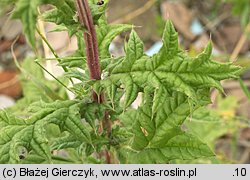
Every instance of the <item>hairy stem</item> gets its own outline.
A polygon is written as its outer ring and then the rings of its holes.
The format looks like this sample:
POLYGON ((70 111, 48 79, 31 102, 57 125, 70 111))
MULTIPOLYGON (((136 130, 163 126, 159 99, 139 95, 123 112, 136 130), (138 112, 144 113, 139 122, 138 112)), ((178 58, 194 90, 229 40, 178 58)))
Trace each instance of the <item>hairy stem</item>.
MULTIPOLYGON (((101 78, 101 70, 99 60, 99 55, 97 39, 95 27, 89 5, 87 0, 76 0, 78 16, 79 16, 79 20, 82 26, 85 27, 87 31, 84 34, 84 39, 86 47, 87 60, 88 68, 90 72, 90 79, 93 80, 100 80, 101 78)), ((109 118, 109 113, 105 111, 105 116, 102 122, 102 130, 100 131, 106 130, 109 137, 111 134, 112 129, 111 126, 111 122, 109 118)), ((94 91, 93 94, 93 100, 98 103, 103 103, 104 101, 104 96, 103 92, 99 97, 94 91)), ((107 163, 111 163, 111 158, 110 153, 106 149, 105 154, 105 155, 107 163)))
POLYGON ((90 78, 94 80, 100 80, 101 78, 101 73, 99 61, 99 56, 97 40, 96 32, 92 17, 92 15, 87 0, 77 0, 77 10, 79 17, 80 22, 82 26, 84 26, 87 30, 88 31, 84 33, 84 38, 86 46, 87 59, 88 65, 90 72, 90 78))

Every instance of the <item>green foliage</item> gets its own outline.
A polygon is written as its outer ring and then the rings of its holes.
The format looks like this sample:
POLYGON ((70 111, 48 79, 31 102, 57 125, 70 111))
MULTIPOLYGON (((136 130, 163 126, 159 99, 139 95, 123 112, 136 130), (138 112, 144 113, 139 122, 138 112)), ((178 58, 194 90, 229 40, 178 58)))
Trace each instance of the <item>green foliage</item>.
MULTIPOLYGON (((161 90, 164 95, 164 99, 162 99, 161 105, 156 109, 153 115, 152 108, 154 102, 153 98, 149 98, 138 110, 132 110, 128 111, 121 116, 121 120, 125 123, 125 126, 128 130, 133 132, 132 142, 129 148, 130 152, 128 156, 128 162, 133 163, 166 163, 173 159, 192 159, 205 156, 206 157, 213 156, 213 153, 206 144, 201 142, 198 138, 187 133, 180 128, 186 118, 190 113, 189 103, 187 97, 181 93, 161 90)), ((157 91, 153 96, 156 96, 157 91)))
POLYGON ((99 25, 97 29, 98 44, 100 55, 100 57, 104 59, 105 58, 110 57, 109 50, 109 46, 114 38, 118 35, 130 29, 131 29, 132 26, 130 25, 119 24, 109 25, 104 18, 103 18, 99 20, 99 25))
POLYGON ((241 23, 244 28, 250 21, 250 1, 248 0, 227 0, 227 2, 231 3, 233 6, 232 10, 235 15, 239 15, 241 18, 241 23))
POLYGON ((212 158, 205 158, 193 160, 184 160, 186 161, 180 160, 174 161, 171 163, 189 163, 193 164, 200 163, 229 163, 230 159, 227 154, 229 151, 233 157, 234 155, 234 148, 237 148, 237 143, 235 143, 233 137, 230 142, 227 142, 231 145, 231 149, 226 153, 218 151, 218 147, 221 145, 219 139, 225 136, 233 136, 231 137, 237 136, 238 132, 240 128, 248 127, 248 123, 243 121, 238 121, 242 117, 238 117, 235 110, 239 107, 239 103, 236 97, 232 96, 222 97, 218 95, 217 101, 217 108, 207 107, 202 107, 196 110, 193 114, 191 119, 185 121, 184 125, 190 132, 192 134, 200 138, 203 142, 207 142, 207 143, 212 150, 216 150, 218 154, 216 155, 218 159, 212 158))
POLYGON ((185 121, 185 124, 191 132, 200 138, 204 141, 208 143, 211 148, 214 149, 214 145, 216 140, 221 136, 227 134, 234 134, 243 124, 236 120, 236 114, 235 110, 238 106, 238 104, 237 99, 231 96, 229 96, 225 98, 219 97, 218 100, 218 105, 217 109, 207 108, 202 107, 195 111, 190 121, 185 121))
MULTIPOLYGON (((34 47, 35 37, 35 25, 38 14, 36 6, 40 4, 53 4, 55 8, 41 15, 44 20, 53 22, 60 26, 59 30, 67 30, 70 35, 76 34, 78 41, 78 50, 73 54, 64 58, 60 58, 60 65, 68 69, 64 76, 70 79, 74 78, 78 79, 80 83, 75 83, 71 89, 76 96, 74 100, 62 99, 51 94, 50 86, 38 70, 28 71, 29 77, 37 88, 41 89, 46 98, 34 98, 25 113, 15 113, 11 116, 8 110, 0 112, 0 163, 105 163, 103 156, 104 152, 108 151, 113 154, 111 162, 130 163, 168 163, 172 160, 187 160, 206 157, 213 157, 214 153, 202 139, 190 130, 185 130, 185 120, 194 114, 196 110, 205 106, 210 102, 210 89, 214 87, 222 91, 220 80, 232 78, 237 78, 242 69, 229 63, 223 64, 211 60, 212 46, 210 42, 203 52, 195 58, 189 57, 187 53, 179 47, 177 34, 172 23, 167 20, 163 36, 163 46, 159 53, 151 57, 144 54, 144 46, 134 29, 130 34, 129 41, 125 45, 126 56, 117 58, 111 56, 108 50, 113 39, 122 32, 131 29, 132 25, 109 25, 103 15, 107 4, 99 7, 94 0, 89 1, 96 28, 102 73, 102 80, 89 81, 89 70, 86 64, 85 45, 83 39, 84 27, 80 26, 77 20, 73 0, 41 1, 30 1, 28 5, 22 0, 18 0, 13 16, 21 19, 24 25, 24 30, 30 43, 34 47), (92 100, 93 90, 99 95, 105 97, 105 101, 101 104, 96 103, 92 100), (131 106, 137 97, 142 99, 137 110, 131 106), (110 123, 110 132, 105 123, 110 123), (64 152, 61 156, 58 151, 64 152)), ((33 96, 29 93, 30 83, 25 91, 27 96, 33 96)))
POLYGON ((165 30, 163 36, 163 46, 159 53, 151 57, 144 55, 143 50, 143 44, 137 35, 133 30, 130 36, 130 39, 126 48, 126 57, 121 61, 115 65, 111 64, 108 70, 110 74, 106 81, 103 81, 104 85, 109 87, 110 83, 118 85, 122 84, 126 87, 125 95, 124 108, 128 107, 136 98, 140 88, 144 88, 151 87, 155 89, 158 89, 162 87, 183 93, 196 103, 198 103, 198 98, 197 91, 201 90, 206 91, 211 87, 215 87, 222 91, 223 91, 219 81, 229 78, 235 78, 240 74, 241 70, 236 66, 215 62, 210 59, 212 47, 210 42, 202 54, 194 58, 189 57, 185 52, 178 47, 178 37, 175 31, 172 23, 169 20, 166 24, 165 30))
MULTIPOLYGON (((22 90, 24 98, 21 99, 17 101, 16 105, 10 109, 10 112, 15 112, 16 114, 21 113, 23 114, 28 105, 33 103, 34 102, 42 100, 45 102, 51 102, 55 100, 66 100, 67 98, 66 90, 57 82, 55 81, 49 81, 49 80, 45 78, 43 70, 34 62, 34 59, 28 58, 26 59, 25 59, 21 66, 21 69, 22 73, 19 79, 20 79, 22 87, 22 90)), ((65 77, 64 79, 60 79, 66 83, 68 81, 65 77)))
MULTIPOLYGON (((42 17, 45 21, 53 22, 66 28, 69 32, 70 36, 74 34, 80 29, 80 25, 77 21, 77 17, 75 13, 76 10, 74 0, 52 0, 54 1, 46 0, 33 0, 32 2, 25 0, 6 0, 6 4, 4 0, 3 5, 16 2, 14 11, 11 18, 20 19, 24 27, 23 28, 24 32, 31 46, 34 48, 36 47, 35 35, 37 18, 38 18, 38 9, 39 5, 46 4, 52 4, 55 8, 51 10, 44 13, 42 17)), ((90 5, 93 18, 97 22, 104 12, 107 5, 107 1, 103 6, 97 6, 96 1, 94 0, 90 0, 90 5)), ((62 30, 62 28, 59 29, 62 30)))
POLYGON ((63 27, 70 30, 69 32, 70 36, 77 32, 78 29, 80 28, 74 17, 75 15, 75 5, 73 0, 66 0, 64 1, 51 1, 55 7, 55 8, 51 10, 44 13, 43 13, 42 17, 45 21, 50 22, 52 22, 62 26, 63 27))
MULTIPOLYGON (((101 82, 105 89, 112 85, 117 87, 124 86, 124 92, 125 96, 123 104, 124 109, 130 106, 138 96, 138 92, 144 92, 145 96, 140 108, 134 112, 127 111, 122 115, 121 120, 129 123, 124 124, 128 125, 133 133, 132 142, 128 149, 132 150, 131 158, 132 162, 149 163, 163 163, 173 159, 190 159, 200 157, 213 155, 209 148, 198 139, 181 130, 181 126, 186 118, 189 116, 193 108, 206 105, 209 101, 209 87, 215 87, 222 90, 219 81, 225 78, 235 78, 240 72, 240 68, 227 64, 221 64, 210 60, 212 48, 210 43, 203 53, 194 58, 188 57, 186 53, 178 47, 178 37, 171 22, 167 21, 163 37, 163 47, 157 55, 150 57, 143 54, 143 44, 135 32, 133 30, 126 48, 126 57, 114 65, 111 64, 107 69, 110 75, 107 79, 101 82)), ((127 158, 128 162, 131 159, 127 158)))
POLYGON ((82 124, 80 114, 80 108, 81 104, 76 101, 55 101, 55 102, 48 104, 42 102, 38 102, 32 105, 29 110, 31 114, 28 118, 20 118, 14 117, 2 111, 0 116, 1 118, 0 152, 1 156, 0 163, 16 163, 20 161, 19 156, 19 148, 25 148, 27 152, 33 155, 36 155, 50 163, 52 162, 49 143, 46 137, 45 128, 49 123, 55 124, 60 127, 61 131, 68 131, 73 135, 75 140, 79 140, 83 142, 91 144, 91 140, 90 135, 87 127, 82 124))
POLYGON ((242 90, 246 96, 249 101, 250 101, 250 90, 249 92, 248 88, 244 83, 242 79, 239 79, 239 82, 242 90))
POLYGON ((32 47, 35 47, 35 38, 36 20, 38 15, 37 8, 41 3, 41 0, 35 0, 30 3, 29 1, 25 0, 18 0, 15 9, 12 15, 13 18, 19 19, 21 20, 23 24, 23 28, 24 32, 26 35, 28 40, 32 47))

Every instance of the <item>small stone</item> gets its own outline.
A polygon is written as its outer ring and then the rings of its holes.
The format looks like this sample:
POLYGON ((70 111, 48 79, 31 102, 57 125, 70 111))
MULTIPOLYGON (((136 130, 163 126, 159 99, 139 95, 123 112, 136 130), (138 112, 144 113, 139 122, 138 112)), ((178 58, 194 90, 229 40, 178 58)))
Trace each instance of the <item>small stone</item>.
POLYGON ((8 96, 2 95, 0 95, 0 109, 3 109, 13 106, 15 103, 14 99, 8 96))

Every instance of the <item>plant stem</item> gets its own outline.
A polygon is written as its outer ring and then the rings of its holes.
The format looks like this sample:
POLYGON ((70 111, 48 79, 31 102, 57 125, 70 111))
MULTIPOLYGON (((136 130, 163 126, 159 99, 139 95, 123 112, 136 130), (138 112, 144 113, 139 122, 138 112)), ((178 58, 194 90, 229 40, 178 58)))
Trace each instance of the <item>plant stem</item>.
MULTIPOLYGON (((38 33, 43 41, 43 43, 47 45, 49 49, 60 64, 61 61, 61 57, 60 59, 59 57, 53 48, 47 40, 46 38, 38 28, 36 28, 37 33, 38 33)), ((67 67, 63 66, 62 67, 64 71, 64 72, 68 72, 68 71, 67 67)), ((70 77, 70 81, 74 86, 74 83, 72 79, 70 77)), ((52 70, 52 68, 49 69, 52 70)))
MULTIPOLYGON (((79 20, 82 26, 84 26, 87 30, 88 31, 84 33, 84 37, 86 48, 87 60, 88 66, 90 73, 90 79, 93 80, 100 80, 101 78, 101 71, 99 61, 99 55, 97 39, 95 27, 94 25, 92 16, 89 5, 87 0, 76 0, 78 16, 79 16, 79 20)), ((93 93, 93 97, 95 102, 100 102, 100 104, 103 100, 102 96, 98 97, 96 93, 93 93)))
MULTIPOLYGON (((56 57, 59 63, 61 60, 55 51, 44 36, 38 28, 36 28, 36 30, 39 35, 42 39, 43 41, 48 47, 52 53, 55 57, 55 59, 56 57)), ((68 72, 68 69, 66 67, 62 67, 65 72, 68 72)))
MULTIPOLYGON (((86 47, 86 51, 88 68, 90 72, 90 79, 93 80, 100 80, 101 78, 101 70, 99 60, 99 55, 97 39, 96 31, 92 16, 88 2, 88 0, 76 0, 78 16, 79 16, 79 20, 81 24, 85 29, 86 27, 86 32, 84 32, 84 39, 86 47)), ((106 110, 105 114, 101 127, 102 127, 101 131, 106 130, 108 135, 108 137, 110 137, 112 129, 112 124, 109 118, 109 114, 106 110)), ((104 101, 104 94, 102 93, 98 96, 94 91, 93 94, 93 100, 98 103, 103 103, 104 101)), ((105 155, 106 161, 109 165, 111 162, 111 156, 109 151, 105 149, 105 155)))

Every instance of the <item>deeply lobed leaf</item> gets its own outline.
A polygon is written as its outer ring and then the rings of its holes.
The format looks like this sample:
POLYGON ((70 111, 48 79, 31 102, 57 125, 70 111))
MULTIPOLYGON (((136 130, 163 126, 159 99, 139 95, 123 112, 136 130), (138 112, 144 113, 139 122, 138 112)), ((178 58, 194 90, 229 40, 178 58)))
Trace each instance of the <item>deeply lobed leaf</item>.
POLYGON ((174 159, 192 159, 213 156, 214 154, 207 145, 194 136, 189 134, 182 130, 182 124, 193 111, 199 107, 210 103, 209 94, 210 88, 214 87, 223 91, 219 81, 230 78, 237 78, 242 69, 229 63, 219 63, 211 60, 212 46, 210 42, 201 54, 194 58, 188 56, 178 45, 178 35, 172 23, 168 20, 163 36, 163 46, 158 54, 151 57, 145 55, 143 50, 144 48, 142 42, 136 33, 132 30, 126 49, 126 56, 115 62, 107 66, 106 70, 109 74, 105 79, 100 82, 107 91, 109 99, 114 99, 116 90, 124 91, 125 96, 123 104, 125 113, 120 117, 128 131, 132 131, 131 139, 127 141, 126 148, 122 148, 120 152, 125 154, 129 163, 166 163, 174 159), (143 100, 138 110, 126 110, 134 101, 138 96, 139 91, 143 93, 143 100))
POLYGON ((50 150, 76 148, 82 153, 85 149, 85 155, 89 156, 94 152, 100 153, 103 147, 114 147, 120 153, 127 157, 126 163, 166 163, 174 159, 190 159, 213 156, 214 155, 207 145, 195 137, 182 130, 182 124, 194 110, 209 103, 209 89, 213 87, 223 91, 219 81, 230 78, 236 78, 242 72, 240 68, 231 64, 219 63, 211 60, 212 46, 210 42, 201 54, 194 58, 188 56, 178 45, 178 35, 171 22, 167 21, 163 36, 163 46, 158 54, 151 57, 144 55, 144 45, 134 30, 130 33, 130 38, 125 47, 126 57, 112 58, 109 52, 110 43, 119 34, 130 29, 131 25, 108 25, 103 16, 107 1, 106 0, 104 6, 97 6, 96 0, 90 0, 91 11, 97 28, 97 36, 103 73, 102 80, 93 82, 88 81, 89 77, 85 62, 85 46, 83 40, 83 34, 84 28, 80 27, 75 16, 74 0, 37 0, 30 2, 23 0, 19 0, 13 15, 14 18, 20 18, 24 24, 24 30, 31 45, 35 47, 35 25, 38 13, 37 5, 50 3, 56 7, 43 15, 43 19, 66 27, 72 36, 75 32, 78 40, 78 50, 71 58, 61 60, 61 65, 69 67, 71 71, 64 74, 70 78, 75 78, 82 81, 73 87, 80 100, 57 101, 49 103, 38 102, 33 104, 29 109, 29 116, 19 117, 10 116, 4 111, 0 112, 0 163, 34 162, 41 163, 64 162, 73 162, 62 157, 52 156, 50 150), (83 96, 90 94, 94 91, 101 95, 103 89, 107 95, 105 104, 99 105, 81 100, 83 96), (115 121, 112 133, 108 138, 103 131, 99 121, 104 119, 104 115, 109 115, 111 120, 115 121), (51 143, 46 132, 46 127, 50 124, 55 124, 64 133, 51 143), (138 96, 139 91, 143 94, 142 102, 137 110, 128 108, 138 96), (26 153, 25 160, 20 161, 20 153, 23 149, 26 153), (119 99, 124 95, 123 110, 119 105, 119 99), (80 68, 85 71, 80 72, 75 69, 80 68))
MULTIPOLYGON (((127 158, 129 163, 166 163, 171 160, 176 159, 191 159, 210 156, 213 156, 213 153, 206 144, 202 142, 197 138, 187 133, 181 129, 181 125, 190 113, 188 98, 185 94, 174 91, 174 92, 164 90, 165 98, 160 107, 152 111, 153 97, 150 98, 143 103, 139 109, 128 111, 121 116, 121 119, 127 129, 133 132, 132 143, 129 145, 127 158)), ((200 98, 204 98, 202 94, 198 94, 200 98)), ((154 97, 155 97, 158 92, 154 92, 154 97)))
POLYGON ((24 119, 22 118, 18 118, 9 115, 5 112, 1 110, 0 119, 1 124, 0 143, 0 163, 16 163, 20 161, 19 156, 20 154, 18 150, 20 147, 24 147, 28 153, 32 152, 51 163, 51 155, 47 137, 45 132, 47 124, 55 124, 60 127, 61 131, 68 131, 75 139, 75 143, 79 141, 91 144, 91 139, 89 130, 86 124, 85 125, 81 122, 80 107, 81 107, 78 101, 58 101, 49 104, 40 102, 34 104, 30 109, 31 116, 24 119))
POLYGON ((178 36, 171 22, 167 21, 163 37, 163 46, 158 54, 151 57, 144 55, 143 50, 143 45, 141 41, 134 31, 131 34, 126 50, 126 58, 113 68, 107 69, 109 71, 110 75, 107 80, 112 82, 118 86, 122 84, 126 87, 124 107, 128 107, 136 98, 140 88, 144 88, 148 86, 157 89, 163 87, 186 94, 192 101, 196 103, 198 102, 197 91, 199 89, 215 87, 222 91, 220 83, 221 80, 231 78, 236 78, 241 72, 241 68, 233 65, 230 63, 220 63, 211 60, 212 46, 210 42, 201 54, 194 58, 190 57, 182 50, 178 47, 178 36))

